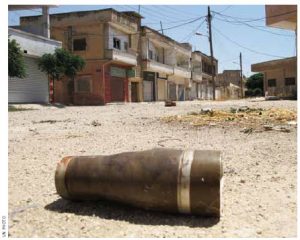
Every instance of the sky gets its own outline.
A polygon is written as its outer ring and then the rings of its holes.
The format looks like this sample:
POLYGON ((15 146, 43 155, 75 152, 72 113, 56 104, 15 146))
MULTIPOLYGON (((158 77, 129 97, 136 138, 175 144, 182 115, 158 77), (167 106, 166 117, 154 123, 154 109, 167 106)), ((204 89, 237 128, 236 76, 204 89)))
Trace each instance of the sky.
MULTIPOLYGON (((265 5, 211 5, 212 17, 212 36, 214 57, 219 60, 218 72, 229 69, 239 69, 239 54, 242 53, 243 73, 248 77, 252 74, 251 69, 251 64, 296 55, 296 47, 295 32, 265 26, 265 5)), ((161 29, 160 21, 164 30, 164 34, 180 42, 189 42, 192 46, 194 50, 199 50, 210 56, 208 36, 208 27, 204 17, 207 15, 207 5, 140 5, 140 13, 144 18, 141 25, 146 25, 157 30, 161 29), (200 33, 201 35, 195 34, 200 33)), ((111 7, 119 11, 139 11, 139 5, 60 5, 50 9, 50 13, 56 13, 102 9, 111 7)), ((27 11, 13 11, 8 13, 8 18, 9 25, 19 25, 19 16, 41 15, 41 9, 34 9, 27 11)))

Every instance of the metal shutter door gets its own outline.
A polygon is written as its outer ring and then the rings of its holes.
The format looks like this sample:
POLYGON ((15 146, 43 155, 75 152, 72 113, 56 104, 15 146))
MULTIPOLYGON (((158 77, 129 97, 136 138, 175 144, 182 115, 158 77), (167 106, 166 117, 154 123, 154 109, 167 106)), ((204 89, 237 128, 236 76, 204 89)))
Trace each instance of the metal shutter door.
POLYGON ((169 87, 169 99, 173 101, 174 101, 178 100, 176 98, 176 85, 175 84, 171 84, 170 82, 169 87))
POLYGON ((178 85, 178 97, 179 101, 184 101, 184 86, 182 85, 178 85))
POLYGON ((9 78, 8 83, 8 103, 45 103, 49 102, 48 79, 46 75, 38 69, 38 63, 37 59, 32 58, 28 57, 24 57, 25 66, 26 68, 26 72, 27 76, 23 79, 17 78, 9 78))
POLYGON ((153 101, 153 83, 152 81, 148 81, 144 80, 143 82, 144 96, 144 101, 153 101))
POLYGON ((158 101, 164 101, 165 99, 165 82, 167 81, 158 79, 157 81, 158 89, 158 101))
POLYGON ((121 102, 125 101, 124 94, 124 80, 123 78, 115 77, 111 77, 111 101, 114 102, 121 102))
POLYGON ((190 94, 191 99, 197 99, 197 83, 192 83, 192 86, 190 94))

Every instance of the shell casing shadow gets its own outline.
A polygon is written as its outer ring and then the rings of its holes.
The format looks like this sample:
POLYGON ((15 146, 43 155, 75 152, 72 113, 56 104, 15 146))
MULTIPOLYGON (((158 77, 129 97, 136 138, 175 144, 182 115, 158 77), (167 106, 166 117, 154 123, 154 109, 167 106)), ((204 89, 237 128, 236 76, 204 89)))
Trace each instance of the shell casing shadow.
POLYGON ((168 149, 164 148, 135 152, 126 152, 112 155, 102 156, 72 156, 66 157, 58 162, 55 174, 55 184, 57 192, 62 198, 73 200, 97 200, 102 199, 116 201, 144 209, 168 212, 220 217, 221 201, 221 182, 223 175, 223 171, 220 151, 204 150, 186 150, 168 149))

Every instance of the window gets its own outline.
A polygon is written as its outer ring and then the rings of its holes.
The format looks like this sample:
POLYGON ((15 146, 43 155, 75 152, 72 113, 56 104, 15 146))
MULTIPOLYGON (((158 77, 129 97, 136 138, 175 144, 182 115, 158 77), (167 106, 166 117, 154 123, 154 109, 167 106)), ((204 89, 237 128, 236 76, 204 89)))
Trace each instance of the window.
POLYGON ((86 49, 86 40, 85 38, 82 38, 78 39, 74 39, 73 42, 73 51, 85 51, 86 49))
POLYGON ((276 87, 276 79, 268 79, 268 87, 276 87))
POLYGON ((285 78, 285 84, 286 86, 295 85, 295 78, 291 77, 292 78, 285 78))
POLYGON ((153 51, 151 50, 148 51, 149 59, 153 59, 153 51))
POLYGON ((121 50, 119 49, 121 49, 120 41, 121 40, 117 38, 113 38, 113 48, 121 50))
POLYGON ((126 50, 127 52, 128 48, 128 42, 124 42, 124 50, 126 50))
POLYGON ((86 93, 91 92, 91 76, 79 76, 76 80, 75 91, 81 93, 86 93))
POLYGON ((159 55, 156 55, 156 61, 159 62, 159 55))

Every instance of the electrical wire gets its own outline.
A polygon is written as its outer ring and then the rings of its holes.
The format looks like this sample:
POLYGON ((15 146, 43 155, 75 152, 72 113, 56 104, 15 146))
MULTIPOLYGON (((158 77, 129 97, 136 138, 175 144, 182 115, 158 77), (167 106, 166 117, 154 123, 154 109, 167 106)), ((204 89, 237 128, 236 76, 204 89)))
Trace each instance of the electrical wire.
POLYGON ((185 23, 170 27, 163 29, 164 31, 167 30, 173 29, 176 28, 187 25, 188 24, 195 22, 205 17, 203 16, 198 18, 185 23))
POLYGON ((232 5, 230 5, 226 7, 222 10, 217 13, 221 13, 227 10, 232 7, 234 6, 232 5))
MULTIPOLYGON (((190 20, 194 20, 198 18, 199 17, 195 18, 183 19, 177 21, 165 22, 164 23, 164 24, 177 23, 184 22, 190 20)), ((143 24, 153 25, 157 24, 155 25, 160 25, 160 21, 156 22, 144 22, 143 24)))
MULTIPOLYGON (((172 6, 168 5, 162 5, 159 7, 162 7, 166 9, 170 10, 174 13, 178 15, 179 14, 186 17, 187 16, 191 17, 190 16, 192 15, 196 17, 197 16, 199 16, 195 14, 190 12, 184 11, 182 9, 180 10, 177 9, 172 6)), ((175 5, 178 6, 180 5, 175 5)))
POLYGON ((196 26, 197 27, 180 41, 185 41, 185 40, 189 42, 190 40, 193 36, 193 35, 197 34, 196 33, 201 27, 205 21, 205 18, 200 24, 196 26))
POLYGON ((243 18, 236 17, 228 15, 222 14, 220 12, 212 11, 213 13, 234 19, 239 19, 243 20, 244 19, 243 23, 244 22, 249 22, 258 21, 275 17, 282 16, 297 12, 297 10, 292 10, 294 11, 290 11, 282 14, 278 14, 266 17, 259 18, 255 19, 243 18), (247 19, 249 20, 246 20, 247 19))
POLYGON ((277 33, 264 29, 259 28, 256 26, 251 25, 245 22, 237 21, 235 22, 239 24, 234 24, 234 22, 233 21, 229 21, 224 19, 221 19, 217 17, 214 17, 214 19, 216 19, 220 21, 229 23, 235 25, 244 25, 253 29, 254 29, 265 32, 275 35, 287 37, 294 37, 294 35, 285 34, 277 33))
MULTIPOLYGON (((169 30, 177 28, 184 26, 185 26, 199 20, 204 17, 200 17, 191 21, 186 22, 182 24, 177 25, 170 27, 156 30, 154 29, 152 30, 158 32, 162 31, 169 30)), ((109 35, 94 33, 88 33, 86 34, 81 34, 84 35, 95 36, 112 37, 110 36, 118 37, 125 36, 123 35, 109 35)), ((66 31, 66 29, 64 28, 55 26, 51 26, 51 28, 59 30, 66 31)), ((130 34, 131 35, 135 35, 141 33, 141 31, 137 31, 130 34)), ((154 33, 151 30, 149 31, 144 32, 146 33, 154 33)), ((42 24, 38 24, 41 25, 42 27, 42 24)))
POLYGON ((266 53, 260 52, 256 50, 251 49, 242 45, 235 41, 231 39, 220 31, 214 27, 212 27, 213 29, 226 39, 231 42, 238 46, 247 50, 254 53, 261 55, 269 56, 279 58, 284 58, 286 57, 275 55, 274 55, 266 53))

